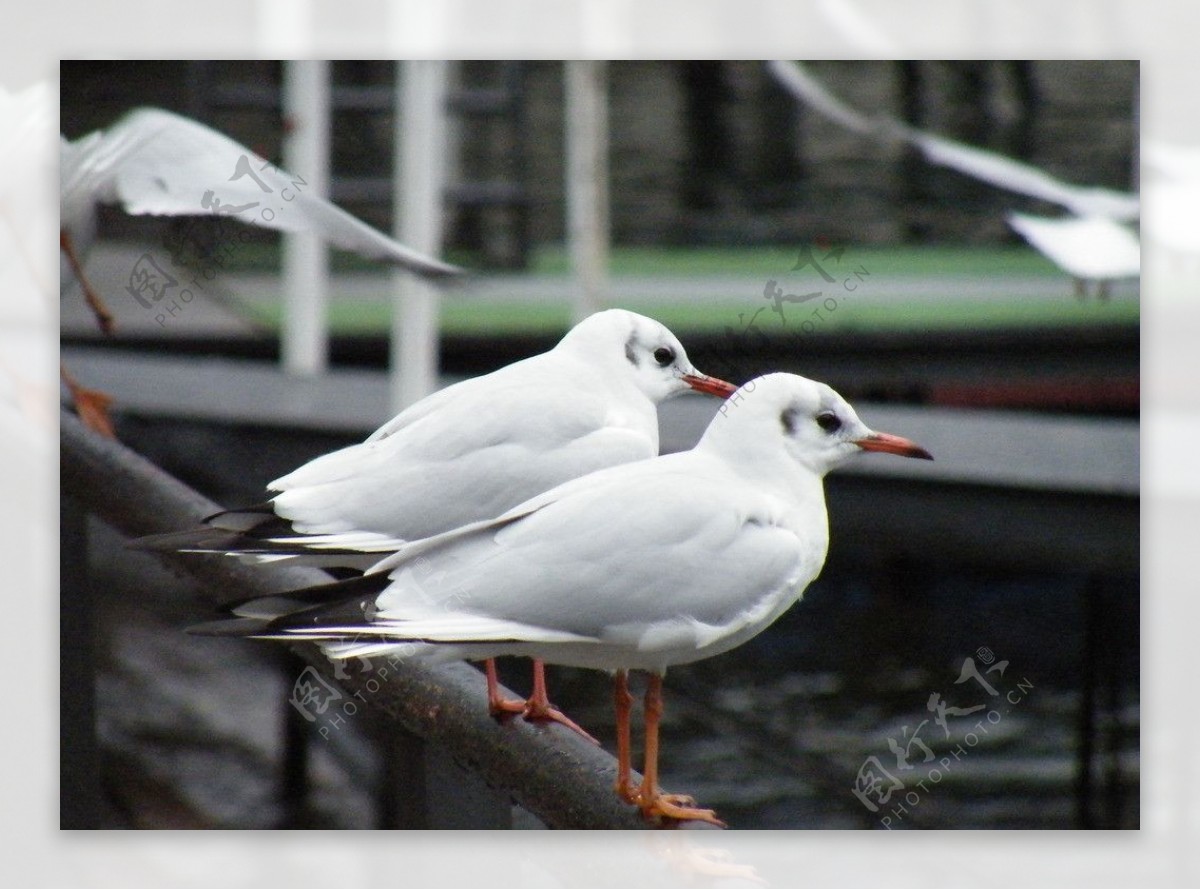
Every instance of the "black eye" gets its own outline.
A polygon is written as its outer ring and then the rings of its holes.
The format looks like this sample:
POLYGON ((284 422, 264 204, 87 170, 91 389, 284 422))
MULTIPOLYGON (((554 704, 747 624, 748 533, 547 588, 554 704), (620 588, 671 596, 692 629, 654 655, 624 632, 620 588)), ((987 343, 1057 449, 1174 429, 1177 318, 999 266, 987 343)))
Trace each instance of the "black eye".
POLYGON ((842 422, 833 412, 825 412, 820 414, 816 417, 816 421, 819 427, 823 430, 830 433, 834 432, 841 428, 842 422))
POLYGON ((667 347, 658 347, 653 354, 655 361, 661 366, 665 367, 671 364, 675 359, 675 354, 673 350, 667 347))

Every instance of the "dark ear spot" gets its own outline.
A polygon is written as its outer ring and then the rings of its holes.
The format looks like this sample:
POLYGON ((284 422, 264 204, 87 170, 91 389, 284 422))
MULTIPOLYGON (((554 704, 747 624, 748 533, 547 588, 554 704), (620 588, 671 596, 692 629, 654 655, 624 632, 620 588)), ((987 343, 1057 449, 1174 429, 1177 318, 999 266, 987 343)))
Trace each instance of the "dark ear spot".
POLYGON ((637 355, 635 348, 636 338, 636 334, 631 334, 624 347, 626 357, 629 362, 636 367, 638 366, 637 355))
POLYGON ((780 414, 780 421, 786 435, 790 436, 794 434, 798 428, 800 417, 800 413, 798 409, 794 408, 787 408, 780 414))

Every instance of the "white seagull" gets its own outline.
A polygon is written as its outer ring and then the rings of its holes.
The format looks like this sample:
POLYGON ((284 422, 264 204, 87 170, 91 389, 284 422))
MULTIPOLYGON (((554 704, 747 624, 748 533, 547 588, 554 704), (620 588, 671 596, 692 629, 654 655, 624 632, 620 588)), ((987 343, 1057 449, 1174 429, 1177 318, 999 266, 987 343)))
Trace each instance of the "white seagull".
POLYGON ((1140 243, 1136 233, 1125 224, 1139 217, 1140 201, 1138 195, 1063 182, 1032 165, 993 152, 919 130, 888 116, 868 117, 844 104, 798 63, 776 60, 767 62, 768 70, 795 98, 852 131, 877 138, 904 141, 918 150, 929 163, 943 166, 1002 189, 1062 206, 1070 215, 1059 219, 1012 213, 1007 217, 1010 226, 1027 242, 1075 279, 1077 294, 1081 294, 1087 281, 1098 281, 1099 296, 1105 296, 1109 280, 1136 278, 1140 273, 1140 243))
POLYGON ((306 189, 305 179, 278 168, 224 134, 185 117, 158 108, 141 108, 131 111, 105 130, 93 132, 74 141, 61 139, 60 241, 64 257, 63 283, 80 278, 81 258, 94 237, 96 208, 101 204, 118 204, 130 215, 185 216, 218 216, 251 225, 291 232, 311 231, 337 247, 429 277, 460 275, 461 269, 410 249, 306 189))
MULTIPOLYGON (((728 397, 736 387, 696 371, 679 340, 659 322, 625 310, 611 309, 594 314, 572 328, 552 350, 448 387, 413 405, 382 426, 364 442, 318 457, 267 486, 275 494, 263 504, 210 516, 202 529, 154 536, 135 543, 145 549, 235 554, 253 560, 282 560, 366 569, 408 541, 423 539, 499 514, 554 486, 599 469, 655 457, 659 447, 657 403, 690 390, 728 397)), ((548 703, 541 664, 535 664, 533 693, 525 703, 501 699, 492 662, 488 661, 489 701, 493 713, 518 711, 533 719, 552 719, 583 732, 548 703)))
POLYGON ((931 460, 929 453, 905 438, 872 431, 829 386, 789 374, 772 374, 747 382, 720 409, 694 450, 601 470, 543 493, 498 516, 404 546, 356 580, 296 593, 292 612, 280 615, 278 598, 252 601, 234 609, 237 618, 196 628, 200 632, 320 643, 333 658, 385 654, 478 659, 511 654, 615 672, 618 733, 618 793, 648 816, 720 822, 712 811, 694 807, 691 798, 663 794, 657 784, 658 722, 662 710, 661 681, 666 668, 727 652, 765 629, 798 599, 823 566, 829 541, 822 479, 827 472, 865 449, 931 460), (628 669, 651 673, 646 696, 646 755, 643 783, 635 790, 630 778, 628 669))
MULTIPOLYGON (((230 138, 191 119, 154 107, 132 110, 108 128, 70 141, 60 136, 60 294, 77 282, 103 333, 112 334, 115 326, 112 314, 84 274, 83 259, 95 236, 97 207, 102 204, 118 204, 130 215, 209 216, 289 232, 311 231, 333 245, 382 262, 393 264, 425 277, 441 278, 461 274, 463 270, 406 247, 308 190, 306 181, 273 165, 230 138)), ((106 435, 115 436, 106 412, 107 395, 82 387, 62 368, 62 375, 85 424, 106 435)), ((171 273, 153 266, 135 270, 141 283, 166 280, 171 273)))

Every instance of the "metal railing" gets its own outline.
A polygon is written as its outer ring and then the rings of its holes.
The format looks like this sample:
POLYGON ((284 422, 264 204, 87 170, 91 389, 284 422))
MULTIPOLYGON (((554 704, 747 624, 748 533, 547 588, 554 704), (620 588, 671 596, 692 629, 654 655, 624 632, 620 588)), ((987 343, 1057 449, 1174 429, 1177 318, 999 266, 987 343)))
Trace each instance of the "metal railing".
MULTIPOLYGON (((501 724, 489 717, 482 676, 464 662, 431 667, 412 660, 390 662, 387 672, 356 659, 346 662, 336 681, 345 695, 364 705, 396 735, 391 755, 402 751, 414 774, 402 778, 413 794, 397 806, 424 808, 425 818, 409 819, 406 824, 436 826, 437 816, 430 816, 433 796, 454 796, 455 788, 439 786, 447 758, 466 767, 487 786, 508 796, 552 828, 649 828, 636 809, 621 802, 613 791, 617 768, 613 756, 558 725, 534 726, 518 719, 501 724)), ((82 515, 93 514, 129 538, 188 527, 221 508, 125 446, 87 431, 73 414, 64 411, 61 417, 61 494, 64 500, 64 531, 73 535, 63 548, 63 612, 77 618, 88 614, 87 604, 71 598, 87 598, 86 558, 80 559, 86 536, 80 529, 82 515)), ((168 567, 228 599, 235 595, 248 597, 329 582, 329 576, 317 569, 242 565, 237 560, 197 558, 186 554, 161 554, 168 567)), ((63 701, 63 764, 95 762, 95 740, 90 701, 63 701)), ((86 621, 63 622, 64 671, 87 671, 86 621)), ((78 784, 67 781, 64 771, 62 827, 85 827, 95 809, 74 804, 90 794, 78 784)), ((295 644, 292 651, 327 677, 333 674, 329 661, 314 644, 295 644)), ((90 688, 75 676, 72 688, 90 688)))

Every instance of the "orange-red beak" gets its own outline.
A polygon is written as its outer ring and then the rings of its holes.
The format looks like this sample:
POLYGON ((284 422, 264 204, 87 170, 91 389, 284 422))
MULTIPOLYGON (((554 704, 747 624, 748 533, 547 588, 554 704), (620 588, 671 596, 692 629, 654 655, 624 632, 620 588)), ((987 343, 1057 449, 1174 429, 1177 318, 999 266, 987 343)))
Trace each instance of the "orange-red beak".
POLYGON ((683 374, 682 379, 694 390, 723 398, 727 398, 737 390, 736 386, 720 379, 703 375, 683 374))
POLYGON ((895 454, 906 457, 929 460, 933 460, 933 456, 925 449, 910 440, 902 437, 884 433, 875 433, 854 443, 866 451, 877 451, 895 454))

